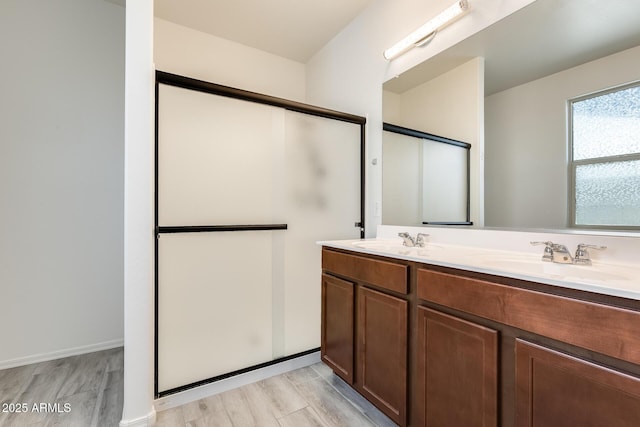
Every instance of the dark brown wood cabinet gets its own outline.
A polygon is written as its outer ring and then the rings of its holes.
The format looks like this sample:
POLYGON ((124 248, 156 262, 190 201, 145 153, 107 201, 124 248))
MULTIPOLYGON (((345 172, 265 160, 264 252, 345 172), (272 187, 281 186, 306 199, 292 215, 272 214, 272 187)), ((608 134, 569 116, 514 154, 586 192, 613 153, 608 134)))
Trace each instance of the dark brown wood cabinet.
POLYGON ((322 359, 341 377, 398 424, 419 427, 474 426, 491 427, 640 426, 640 301, 596 294, 514 279, 408 261, 324 248, 322 286, 322 359))
POLYGON ((357 299, 358 303, 357 318, 357 385, 361 393, 398 424, 404 425, 406 420, 407 370, 407 327, 408 305, 407 301, 364 287, 358 287, 357 299))
MULTIPOLYGON (((526 331, 633 363, 640 364, 640 311, 551 294, 493 282, 420 268, 417 273, 417 290, 418 298, 430 302, 526 331)), ((612 301, 618 305, 621 301, 612 301)))
POLYGON ((354 360, 354 323, 355 287, 353 283, 323 274, 322 279, 322 299, 321 342, 321 359, 349 384, 353 384, 354 376, 353 366, 354 360))
POLYGON ((407 407, 408 302, 406 296, 408 288, 408 266, 401 263, 324 249, 323 253, 322 300, 322 330, 321 357, 336 373, 400 426, 407 425, 407 407))
POLYGON ((551 427, 584 426, 630 427, 640 425, 640 379, 560 352, 521 340, 516 340, 516 427, 551 427))
POLYGON ((423 307, 417 307, 417 386, 415 399, 416 413, 415 426, 446 426, 485 427, 496 426, 498 421, 498 332, 492 329, 423 307))

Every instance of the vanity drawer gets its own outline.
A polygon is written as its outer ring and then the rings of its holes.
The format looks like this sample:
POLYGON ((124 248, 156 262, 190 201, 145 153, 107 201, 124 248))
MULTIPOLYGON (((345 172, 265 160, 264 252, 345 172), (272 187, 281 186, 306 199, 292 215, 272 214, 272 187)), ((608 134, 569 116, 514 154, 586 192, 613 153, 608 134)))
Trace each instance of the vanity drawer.
POLYGON ((400 293, 407 294, 408 290, 408 266, 396 263, 347 254, 326 249, 322 250, 322 269, 333 273, 350 278, 356 281, 368 283, 383 288, 400 293))
POLYGON ((640 312, 543 293, 424 269, 419 269, 417 273, 417 298, 501 323, 633 363, 640 364, 640 312))

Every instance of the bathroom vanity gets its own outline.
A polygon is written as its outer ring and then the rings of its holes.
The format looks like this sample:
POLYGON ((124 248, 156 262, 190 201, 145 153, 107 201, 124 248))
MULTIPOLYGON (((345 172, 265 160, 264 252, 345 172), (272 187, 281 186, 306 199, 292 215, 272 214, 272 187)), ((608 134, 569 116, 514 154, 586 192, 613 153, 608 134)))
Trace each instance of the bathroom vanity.
POLYGON ((401 426, 640 426, 640 270, 632 265, 607 266, 594 260, 594 266, 561 268, 553 263, 544 263, 532 253, 525 254, 508 251, 486 251, 481 248, 429 243, 423 248, 407 248, 398 240, 373 239, 354 241, 322 242, 322 359, 339 376, 401 426))

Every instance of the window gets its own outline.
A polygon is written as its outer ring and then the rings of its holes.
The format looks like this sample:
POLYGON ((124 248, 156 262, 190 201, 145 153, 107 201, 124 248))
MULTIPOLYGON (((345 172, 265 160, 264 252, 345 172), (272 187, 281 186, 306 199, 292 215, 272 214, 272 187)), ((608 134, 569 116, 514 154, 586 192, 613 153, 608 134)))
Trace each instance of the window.
POLYGON ((640 83, 636 83, 574 99, 569 102, 570 146, 569 173, 572 193, 570 210, 571 214, 570 222, 572 226, 596 228, 640 228, 640 83))

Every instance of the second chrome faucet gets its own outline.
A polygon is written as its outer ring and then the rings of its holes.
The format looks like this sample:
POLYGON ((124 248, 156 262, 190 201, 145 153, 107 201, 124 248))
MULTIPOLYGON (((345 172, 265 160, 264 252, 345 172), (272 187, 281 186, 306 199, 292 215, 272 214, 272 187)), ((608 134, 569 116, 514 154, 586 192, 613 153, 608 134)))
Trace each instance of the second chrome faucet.
POLYGON ((533 245, 545 245, 544 252, 542 258, 543 261, 567 264, 590 265, 592 264, 588 250, 589 249, 594 249, 601 250, 606 249, 606 246, 591 245, 580 243, 577 247, 574 258, 565 245, 554 243, 550 241, 546 241, 544 242, 529 242, 533 245))

